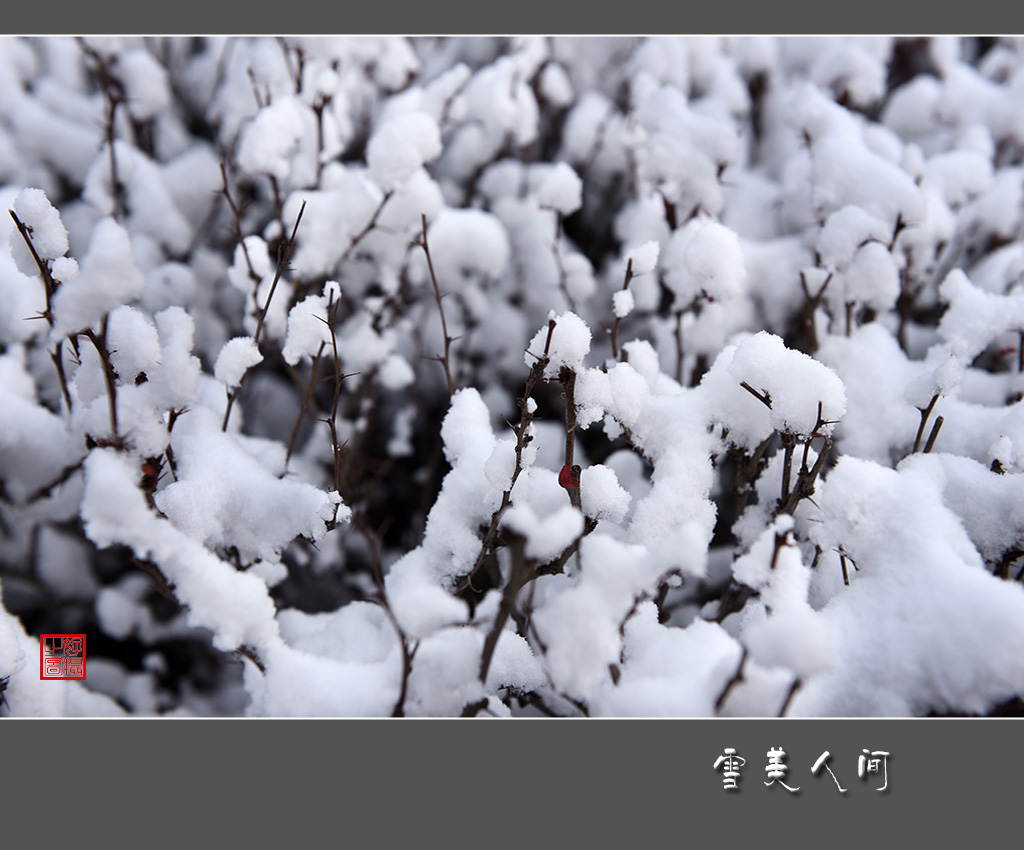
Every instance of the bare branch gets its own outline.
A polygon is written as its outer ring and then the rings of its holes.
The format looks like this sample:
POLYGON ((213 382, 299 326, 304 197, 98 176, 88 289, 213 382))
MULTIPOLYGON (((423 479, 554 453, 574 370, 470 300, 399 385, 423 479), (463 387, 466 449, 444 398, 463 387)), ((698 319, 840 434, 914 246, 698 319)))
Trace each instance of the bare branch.
POLYGON ((745 381, 741 381, 740 386, 741 386, 770 409, 771 409, 772 405, 771 397, 767 390, 757 391, 751 385, 745 381))
POLYGON ((444 353, 438 358, 444 369, 450 396, 454 395, 455 389, 450 362, 450 348, 454 338, 449 333, 440 290, 430 252, 427 237, 427 221, 425 215, 421 215, 422 229, 422 234, 415 244, 422 248, 426 258, 436 300, 440 315, 444 340, 444 353))

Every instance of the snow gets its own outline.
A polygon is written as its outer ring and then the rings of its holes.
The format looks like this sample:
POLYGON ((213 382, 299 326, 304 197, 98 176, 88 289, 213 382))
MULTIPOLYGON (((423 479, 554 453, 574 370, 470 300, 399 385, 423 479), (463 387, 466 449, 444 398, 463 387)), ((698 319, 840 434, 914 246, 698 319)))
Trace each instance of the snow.
POLYGON ((424 641, 417 653, 423 652, 422 661, 409 683, 411 716, 459 716, 464 705, 474 702, 500 686, 522 687, 528 690, 538 687, 544 679, 524 640, 517 635, 504 632, 498 642, 486 686, 473 677, 482 649, 483 637, 479 632, 463 629, 447 629, 424 641))
MULTIPOLYGON (((442 293, 459 287, 462 281, 478 276, 485 278, 498 278, 504 273, 509 263, 511 248, 507 232, 501 222, 493 215, 482 210, 445 208, 429 226, 428 237, 431 256, 442 293)), ((426 268, 421 269, 421 277, 426 283, 426 268)))
POLYGON ((161 348, 157 327, 138 309, 127 306, 121 306, 110 312, 107 327, 107 337, 111 352, 110 356, 115 372, 126 382, 136 382, 143 375, 159 366, 161 361, 161 348))
POLYGON ((314 359, 321 351, 321 346, 330 345, 332 337, 331 329, 328 323, 328 310, 331 300, 325 295, 309 295, 290 309, 288 316, 288 328, 282 355, 287 363, 294 366, 303 358, 314 359))
POLYGON ((84 450, 61 418, 37 403, 35 389, 26 370, 18 348, 0 357, 0 472, 8 483, 7 489, 12 498, 18 502, 59 478, 62 470, 80 460, 84 450))
POLYGON ((527 347, 524 359, 527 365, 532 367, 536 359, 546 356, 548 361, 544 371, 545 377, 556 378, 563 367, 575 371, 581 367, 591 345, 591 332, 586 323, 575 313, 567 312, 550 318, 555 324, 554 330, 550 333, 550 344, 548 326, 541 328, 535 335, 527 347))
POLYGON ((59 288, 52 301, 55 318, 53 333, 57 338, 89 328, 101 320, 108 312, 141 296, 144 289, 145 279, 132 254, 130 237, 127 231, 113 219, 108 217, 100 220, 94 228, 87 253, 80 261, 80 274, 59 288))
POLYGON ((543 179, 537 191, 537 198, 541 206, 554 209, 562 216, 570 215, 580 208, 582 204, 582 193, 583 185, 580 178, 570 165, 560 161, 552 168, 543 179))
POLYGON ((662 257, 665 282, 674 293, 676 307, 683 310, 699 297, 717 300, 726 300, 736 297, 740 292, 746 276, 746 271, 739 239, 732 230, 711 219, 697 217, 675 232, 670 239, 662 257))
POLYGON ((489 483, 494 487, 502 491, 509 489, 516 465, 515 442, 509 439, 496 442, 493 449, 484 466, 484 473, 489 483))
POLYGON ((848 268, 857 249, 869 240, 887 242, 893 234, 887 223, 867 212, 860 206, 851 205, 843 207, 829 215, 818 236, 816 249, 825 268, 848 268))
POLYGON ((371 137, 367 145, 367 164, 370 172, 381 188, 387 191, 397 188, 414 174, 422 165, 438 156, 441 151, 440 133, 435 122, 427 113, 416 112, 396 115, 387 120, 371 137))
POLYGON ((171 439, 178 468, 176 479, 160 491, 156 498, 159 507, 177 528, 182 529, 191 538, 211 546, 235 547, 244 559, 274 559, 279 551, 295 537, 301 535, 316 543, 326 534, 326 523, 334 519, 339 503, 338 497, 303 482, 278 477, 260 463, 234 435, 223 433, 215 416, 193 411, 176 426, 171 439))
POLYGON ((1024 167, 1024 67, 1018 41, 947 38, 287 38, 90 38, 125 91, 112 126, 91 56, 71 37, 0 42, 0 200, 27 226, 38 263, 9 216, 0 271, 0 678, 10 677, 0 715, 430 716, 551 714, 602 716, 906 716, 1000 713, 1024 694, 1024 602, 1020 584, 1024 513, 1024 167), (52 621, 63 605, 92 636, 89 681, 40 684, 32 670, 39 639, 24 626, 52 621))
POLYGON ((63 257, 57 257, 51 264, 51 272, 54 279, 62 283, 67 283, 74 279, 80 271, 77 262, 73 258, 63 257))
POLYGON ((860 567, 855 582, 823 612, 836 642, 844 647, 827 673, 808 682, 792 703, 791 716, 844 714, 888 716, 912 713, 929 704, 940 710, 981 712, 1019 688, 1024 672, 1019 655, 1011 648, 1020 641, 1023 600, 1018 590, 981 570, 981 560, 956 517, 942 503, 940 494, 933 488, 929 457, 893 470, 851 458, 840 460, 820 495, 821 505, 839 502, 844 508, 825 521, 816 537, 820 544, 832 545, 838 539, 860 567), (872 630, 861 630, 858 624, 870 609, 876 612, 872 630), (864 687, 864 683, 895 676, 888 688, 864 687), (979 606, 987 613, 978 621, 965 613, 979 606))
POLYGON ((145 233, 176 254, 185 253, 193 234, 192 226, 177 207, 166 178, 158 163, 136 148, 115 139, 112 155, 108 146, 101 150, 86 176, 82 194, 83 200, 102 215, 116 216, 115 193, 111 185, 111 157, 116 161, 118 182, 128 214, 124 224, 133 232, 145 233))
POLYGON ((252 337, 235 337, 224 344, 217 358, 214 368, 214 374, 217 379, 226 385, 229 390, 233 389, 239 386, 247 371, 262 361, 263 357, 252 337))
MULTIPOLYGON (((35 188, 27 188, 22 190, 14 200, 13 209, 22 223, 28 230, 36 254, 44 261, 54 260, 61 257, 67 252, 69 245, 67 232, 61 220, 59 211, 53 207, 42 190, 35 188)), ((19 270, 28 277, 38 274, 38 268, 20 232, 12 229, 10 237, 12 253, 19 270)))
POLYGON ((739 662, 741 647, 716 624, 699 621, 685 630, 665 628, 657 623, 657 611, 649 601, 639 606, 635 615, 627 622, 624 649, 627 665, 617 689, 608 689, 600 703, 601 713, 610 716, 659 717, 705 717, 714 713, 715 695, 722 691, 739 662))
POLYGON ((117 73, 124 87, 128 108, 135 120, 144 121, 153 119, 171 106, 171 96, 167 71, 154 56, 144 49, 136 48, 125 52, 118 56, 117 73))
POLYGON ((559 107, 568 107, 573 101, 573 89, 571 80, 564 66, 554 63, 547 63, 542 70, 539 79, 539 88, 542 95, 551 103, 559 107))
POLYGON ((919 412, 905 399, 906 386, 916 377, 915 364, 908 360, 891 334, 875 323, 857 329, 848 337, 833 336, 828 339, 819 351, 819 359, 839 375, 848 397, 848 409, 843 418, 842 427, 837 429, 836 436, 840 449, 845 453, 882 463, 889 463, 895 453, 901 458, 910 448, 920 420, 919 412))
POLYGON ((598 520, 607 520, 614 523, 622 522, 629 507, 631 496, 620 484, 614 470, 602 464, 597 464, 582 470, 580 483, 582 508, 585 515, 598 520))
POLYGON ((961 269, 954 269, 942 282, 939 293, 949 305, 940 322, 938 331, 942 338, 951 344, 963 345, 962 357, 968 361, 979 354, 997 337, 1005 331, 1024 329, 1024 293, 1018 292, 1006 295, 990 293, 976 287, 961 269))
POLYGON ((878 311, 887 310, 894 305, 900 293, 899 271, 896 261, 886 247, 878 242, 870 242, 858 249, 844 275, 844 282, 847 301, 866 306, 878 311))
POLYGON ((303 106, 294 97, 278 101, 262 108, 241 135, 237 159, 239 166, 252 174, 268 174, 279 180, 288 179, 292 167, 291 160, 303 137, 303 106))
POLYGON ((769 418, 774 428, 780 432, 805 435, 813 434, 818 423, 820 406, 823 433, 829 433, 833 424, 841 419, 846 410, 846 394, 842 382, 833 370, 801 352, 787 349, 779 337, 763 331, 740 342, 727 369, 737 382, 745 382, 763 397, 763 402, 750 393, 750 404, 764 404, 769 410, 769 418))
POLYGON ((657 241, 650 240, 626 252, 625 256, 626 262, 631 264, 632 274, 636 276, 647 274, 655 269, 661 247, 657 241))
POLYGON ((635 306, 635 302, 632 291, 626 290, 621 290, 613 293, 613 311, 616 318, 625 318, 632 312, 635 306))
POLYGON ((405 388, 413 384, 415 380, 415 373, 404 357, 396 353, 392 353, 385 358, 381 365, 379 373, 382 385, 387 389, 397 391, 405 388))
POLYGON ((527 505, 516 505, 504 513, 501 526, 509 533, 525 538, 526 542, 524 551, 527 558, 543 563, 552 560, 569 547, 572 543, 583 531, 583 518, 579 511, 567 505, 551 515, 540 517, 527 505))
POLYGON ((277 637, 277 625, 273 617, 273 605, 261 580, 237 571, 219 559, 188 535, 150 513, 134 482, 135 472, 120 458, 108 451, 98 450, 91 453, 85 463, 86 484, 83 512, 87 535, 101 548, 117 543, 131 547, 140 558, 150 558, 162 569, 189 606, 189 622, 212 629, 215 633, 215 643, 224 650, 231 650, 246 642, 259 646, 277 637))
POLYGON ((465 622, 468 613, 465 603, 455 598, 431 579, 428 573, 423 570, 423 553, 419 550, 414 550, 393 566, 387 577, 386 586, 392 608, 403 630, 412 637, 424 637, 449 624, 465 622))

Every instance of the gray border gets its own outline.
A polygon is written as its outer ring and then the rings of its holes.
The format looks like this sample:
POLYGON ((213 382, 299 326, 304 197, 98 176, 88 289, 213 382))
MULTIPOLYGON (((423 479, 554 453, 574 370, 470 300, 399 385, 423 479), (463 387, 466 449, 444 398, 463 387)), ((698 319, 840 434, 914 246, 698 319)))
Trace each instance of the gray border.
POLYGON ((678 721, 361 721, 182 720, 14 721, 0 724, 6 790, 0 808, 5 837, 44 837, 47 846, 100 834, 105 845, 154 846, 154 842, 212 844, 222 837, 234 845, 310 846, 314 837, 374 847, 436 835, 447 844, 481 846, 494 840, 558 846, 640 846, 712 838, 736 846, 745 839, 816 837, 830 847, 863 846, 909 828, 917 845, 941 837, 943 846, 971 843, 1013 826, 1017 767, 1024 756, 1024 741, 1013 721, 930 720, 678 721), (713 763, 726 745, 746 757, 738 792, 726 792, 713 763), (879 776, 857 777, 857 757, 864 747, 889 751, 886 793, 878 792, 879 776), (782 746, 790 769, 786 781, 800 792, 764 786, 767 749, 782 746), (810 767, 826 748, 833 754, 829 763, 847 793, 842 795, 825 770, 812 777, 810 767))
MULTIPOLYGON (((296 34, 337 33, 360 34, 409 33, 461 35, 482 34, 646 34, 662 32, 701 34, 743 33, 812 34, 851 32, 861 34, 934 34, 959 32, 954 26, 937 19, 935 7, 924 13, 919 5, 870 2, 825 5, 809 0, 788 3, 783 9, 773 3, 743 4, 666 4, 657 0, 643 0, 597 7, 537 0, 444 8, 428 3, 385 4, 381 3, 344 4, 305 0, 252 8, 235 4, 183 2, 108 7, 98 11, 95 4, 53 0, 45 4, 14 3, 4 9, 4 26, 12 33, 39 34, 47 31, 68 34, 296 34)), ((1005 4, 987 0, 973 3, 960 31, 976 34, 1004 33, 1008 22, 1005 4)))
MULTIPOLYGON (((12 721, 0 723, 0 737, 5 793, 0 796, 0 820, 5 838, 44 837, 47 845, 101 835, 104 844, 144 846, 218 841, 304 846, 316 838, 368 840, 368 847, 438 834, 446 843, 482 845, 495 840, 647 845, 657 841, 785 839, 811 834, 830 846, 862 846, 908 827, 918 843, 941 837, 945 845, 977 839, 1013 825, 1017 768, 1024 756, 1024 742, 1013 720, 747 721, 519 721, 508 723, 449 721, 12 721), (856 757, 864 747, 890 750, 889 793, 879 794, 856 777, 856 757), (796 796, 763 785, 764 752, 779 745, 785 749, 796 796), (726 793, 712 763, 727 745, 748 758, 738 794, 726 793), (808 766, 827 748, 847 795, 840 795, 825 772, 812 778, 808 766)), ((485 21, 451 17, 442 23, 435 9, 423 7, 400 13, 381 4, 352 8, 292 4, 273 24, 286 32, 391 31, 527 31, 540 19, 548 32, 575 31, 583 24, 601 31, 735 30, 736 11, 724 6, 665 10, 663 4, 628 4, 629 18, 613 24, 550 7, 489 7, 485 21)), ((180 32, 184 21, 200 32, 238 32, 255 19, 216 7, 148 6, 143 19, 109 13, 104 19, 90 5, 58 2, 32 8, 23 3, 5 11, 6 24, 15 32, 180 32)), ((739 21, 745 31, 775 30, 807 22, 810 31, 869 30, 868 21, 880 21, 889 32, 913 31, 891 8, 881 16, 860 4, 845 11, 855 20, 800 14, 783 25, 777 9, 763 5, 739 21)), ((972 4, 971 30, 1004 23, 993 6, 972 4)))

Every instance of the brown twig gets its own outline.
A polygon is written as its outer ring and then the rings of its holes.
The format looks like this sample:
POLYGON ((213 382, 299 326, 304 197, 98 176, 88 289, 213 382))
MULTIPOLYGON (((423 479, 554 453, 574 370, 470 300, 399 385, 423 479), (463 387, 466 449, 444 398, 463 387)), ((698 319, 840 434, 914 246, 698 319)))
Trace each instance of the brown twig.
POLYGON ((376 587, 376 596, 375 601, 379 603, 385 612, 399 640, 402 656, 402 675, 400 689, 390 716, 397 717, 404 717, 404 706, 408 689, 408 681, 412 671, 412 665, 419 646, 418 641, 410 645, 410 640, 398 620, 388 600, 380 551, 381 545, 382 531, 371 529, 364 511, 359 510, 353 513, 352 521, 355 527, 366 540, 372 578, 376 587))
POLYGON ((126 102, 126 95, 123 85, 113 72, 111 58, 102 56, 82 38, 77 38, 79 45, 85 54, 89 56, 107 102, 107 113, 105 125, 105 135, 109 154, 110 168, 111 193, 114 206, 113 215, 116 220, 122 221, 127 213, 127 202, 125 186, 119 179, 115 149, 115 125, 117 110, 120 105, 126 102))
POLYGON ((562 229, 562 213, 556 210, 555 213, 556 218, 555 233, 552 245, 552 252, 558 271, 558 284, 564 298, 570 310, 576 313, 577 309, 575 301, 568 289, 566 271, 561 251, 562 229))
POLYGON ((455 338, 449 333, 442 301, 442 297, 432 261, 427 238, 427 221, 425 215, 421 215, 422 233, 419 239, 414 243, 423 249, 426 258, 436 300, 439 309, 444 339, 444 354, 438 358, 443 366, 448 386, 449 396, 454 395, 455 389, 450 363, 450 347, 455 338))
MULTIPOLYGON (((359 233, 352 237, 348 246, 343 253, 340 258, 337 265, 339 266, 345 263, 355 249, 369 233, 373 231, 377 226, 378 220, 385 206, 393 194, 393 190, 388 190, 383 196, 380 202, 368 222, 359 233)), ((424 225, 424 235, 425 233, 425 223, 424 225)), ((423 218, 425 222, 425 216, 423 218)))
POLYGON ((108 398, 109 413, 113 440, 119 440, 119 434, 116 397, 116 373, 113 367, 106 345, 107 323, 106 315, 102 322, 101 331, 98 336, 92 329, 84 330, 84 335, 93 343, 102 363, 108 398))
POLYGON ((275 215, 283 233, 285 229, 285 225, 283 215, 283 201, 278 178, 273 174, 268 174, 269 181, 271 186, 275 215))
POLYGON ((801 271, 800 282, 805 298, 805 302, 797 318, 799 331, 803 332, 803 338, 793 346, 809 354, 813 354, 817 349, 819 344, 814 317, 817 310, 823 302, 826 291, 833 277, 833 273, 829 273, 816 293, 812 295, 809 289, 805 274, 801 271))
POLYGON ((939 432, 944 422, 944 417, 938 416, 929 435, 922 453, 927 454, 931 452, 936 441, 939 432))
POLYGON ((767 466, 766 451, 775 438, 777 432, 773 431, 755 448, 753 453, 749 454, 740 447, 734 447, 729 450, 729 455, 735 464, 735 474, 731 491, 733 495, 733 507, 732 514, 736 519, 743 514, 752 491, 752 484, 761 474, 767 466))
POLYGON ((784 717, 789 709, 793 699, 801 686, 802 686, 802 680, 798 677, 793 681, 781 706, 779 712, 778 717, 784 717))
MULTIPOLYGON (((611 331, 611 342, 613 357, 615 360, 619 360, 620 354, 618 338, 622 317, 616 315, 611 331)), ((622 287, 622 291, 627 291, 634 276, 632 268, 633 265, 632 256, 628 260, 624 279, 622 287)))
POLYGON ((781 440, 784 452, 784 458, 780 500, 780 503, 785 504, 788 500, 790 493, 791 476, 793 455, 796 443, 796 435, 788 431, 781 434, 781 440))
POLYGON ((757 391, 746 381, 740 382, 740 386, 746 390, 770 409, 772 408, 772 401, 769 393, 767 390, 757 391))
POLYGON ((849 575, 847 567, 847 561, 853 564, 855 570, 859 570, 855 560, 840 546, 838 550, 836 550, 839 555, 841 569, 845 587, 850 585, 849 575))
MULTIPOLYGON (((259 310, 256 328, 253 335, 253 343, 258 347, 260 337, 268 311, 279 281, 287 267, 294 245, 296 235, 306 204, 304 200, 298 213, 290 238, 281 241, 278 247, 278 262, 268 295, 264 306, 259 310)), ((241 390, 246 375, 242 375, 237 386, 229 393, 221 429, 226 432, 233 406, 241 390)))
MULTIPOLYGON (((341 386, 344 379, 351 376, 343 373, 334 326, 341 300, 335 302, 332 293, 329 300, 328 315, 326 319, 321 319, 327 326, 331 335, 331 348, 334 367, 332 401, 330 414, 329 418, 321 418, 317 420, 326 423, 330 430, 333 460, 333 480, 334 488, 337 492, 341 493, 342 446, 338 439, 337 426, 337 418, 339 402, 341 397, 341 386)), ((314 373, 310 386, 313 384, 314 373)))
POLYGON ((574 454, 575 438, 577 415, 574 394, 576 375, 575 371, 564 365, 560 370, 559 380, 564 389, 565 405, 565 428, 566 432, 564 462, 571 470, 576 486, 567 489, 571 505, 576 509, 581 509, 581 495, 579 485, 579 467, 575 465, 574 454))
POLYGON ((743 647, 739 662, 735 671, 717 698, 714 706, 716 714, 721 711, 729 695, 735 687, 744 681, 744 669, 748 655, 747 647, 743 647))
POLYGON ((51 304, 52 298, 59 284, 52 276, 52 272, 49 261, 44 261, 38 254, 31 237, 31 229, 21 221, 13 209, 8 210, 18 230, 30 252, 43 280, 46 300, 46 309, 43 316, 52 327, 53 323, 51 304))
POLYGON ((273 297, 280 279, 288 265, 294 246, 296 235, 307 203, 303 200, 298 213, 290 237, 278 245, 278 261, 271 287, 265 304, 258 317, 257 326, 254 333, 254 343, 258 345, 261 332, 273 297))
MULTIPOLYGON (((52 310, 52 299, 60 283, 53 278, 51 266, 49 261, 44 261, 39 255, 32 241, 30 228, 21 221, 12 208, 9 212, 18 230, 30 252, 43 280, 46 306, 43 316, 52 329, 54 322, 52 310)), ((55 350, 49 353, 57 373, 62 395, 69 411, 73 408, 66 376, 63 365, 63 347, 64 341, 60 340, 57 344, 55 350)))
POLYGON ((536 565, 525 554, 526 539, 520 535, 510 533, 508 546, 511 557, 510 575, 503 592, 499 610, 485 639, 478 678, 485 684, 496 646, 506 623, 515 606, 516 598, 533 573, 536 565))
POLYGON ((220 192, 225 198, 232 213, 235 226, 235 238, 242 251, 248 270, 250 279, 253 281, 254 293, 261 280, 260 275, 256 274, 245 240, 241 223, 242 212, 236 204, 230 193, 225 161, 222 157, 220 164, 220 168, 223 184, 220 192))
POLYGON ((484 535, 479 553, 472 569, 457 585, 456 592, 461 593, 472 586, 472 579, 480 569, 497 544, 498 532, 501 518, 505 511, 511 504, 511 493, 522 471, 522 453, 533 437, 528 433, 533 417, 530 402, 534 387, 542 379, 549 361, 548 354, 553 333, 557 322, 552 317, 548 324, 548 331, 543 355, 536 360, 527 378, 523 395, 518 401, 521 412, 520 423, 512 427, 517 439, 515 450, 516 462, 509 485, 503 493, 500 505, 493 513, 488 527, 484 535))
MULTIPOLYGON (((286 452, 285 465, 287 465, 293 453, 302 425, 305 420, 307 410, 312 401, 322 356, 327 344, 322 341, 316 354, 312 359, 310 377, 295 421, 291 432, 286 452)), ((332 304, 328 303, 328 312, 330 316, 332 304)))
POLYGON ((928 405, 924 408, 918 408, 921 415, 921 419, 911 454, 918 452, 928 419, 940 396, 937 392, 932 398, 928 405))
POLYGON ((782 507, 781 512, 792 515, 800 501, 811 496, 814 492, 815 484, 832 446, 832 442, 830 437, 824 435, 822 448, 813 466, 809 470, 805 464, 798 474, 796 485, 790 494, 788 500, 782 507))
POLYGON ((676 321, 675 324, 674 336, 676 344, 676 353, 675 378, 677 382, 682 383, 685 357, 683 334, 683 318, 687 311, 685 310, 677 310, 675 314, 676 321))
POLYGON ((823 418, 823 405, 819 401, 818 408, 817 421, 811 434, 806 439, 801 467, 798 473, 795 487, 788 494, 785 498, 780 500, 776 513, 786 513, 792 515, 795 511, 800 501, 811 496, 815 488, 815 483, 822 469, 833 444, 830 436, 826 433, 820 433, 826 425, 835 424, 823 418), (809 459, 810 441, 815 438, 820 438, 823 442, 819 453, 812 467, 808 467, 809 459))
POLYGON ((257 652, 255 648, 248 644, 244 644, 236 650, 238 654, 250 660, 259 670, 261 674, 266 674, 266 669, 265 664, 257 652))

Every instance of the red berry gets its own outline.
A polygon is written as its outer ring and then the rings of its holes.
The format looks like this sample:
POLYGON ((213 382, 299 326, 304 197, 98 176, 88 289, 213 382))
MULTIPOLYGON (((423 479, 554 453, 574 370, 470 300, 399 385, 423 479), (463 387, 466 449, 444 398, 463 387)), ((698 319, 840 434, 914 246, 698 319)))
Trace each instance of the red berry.
POLYGON ((579 483, 575 477, 571 465, 564 465, 559 474, 558 479, 560 486, 565 489, 570 490, 578 489, 579 483))

